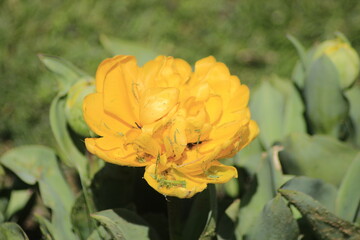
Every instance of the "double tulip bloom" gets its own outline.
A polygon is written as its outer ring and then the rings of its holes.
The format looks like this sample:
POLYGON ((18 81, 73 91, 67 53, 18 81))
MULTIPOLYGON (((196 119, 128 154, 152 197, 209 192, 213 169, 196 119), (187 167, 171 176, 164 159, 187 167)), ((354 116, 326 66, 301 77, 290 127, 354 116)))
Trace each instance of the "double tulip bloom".
POLYGON ((101 137, 95 138, 87 138, 85 142, 88 150, 102 159, 113 164, 138 167, 145 167, 144 177, 150 186, 162 194, 182 198, 188 198, 205 189, 208 183, 224 183, 238 175, 235 167, 220 164, 219 159, 231 157, 250 142, 258 133, 258 128, 256 123, 250 119, 250 113, 247 106, 249 98, 249 90, 247 86, 242 84, 236 76, 231 75, 225 64, 216 61, 214 57, 207 57, 196 62, 194 72, 188 63, 183 60, 170 57, 160 56, 141 67, 137 66, 136 59, 131 56, 117 56, 103 61, 98 68, 96 75, 96 92, 89 95, 84 99, 83 110, 85 121, 94 132, 101 137))

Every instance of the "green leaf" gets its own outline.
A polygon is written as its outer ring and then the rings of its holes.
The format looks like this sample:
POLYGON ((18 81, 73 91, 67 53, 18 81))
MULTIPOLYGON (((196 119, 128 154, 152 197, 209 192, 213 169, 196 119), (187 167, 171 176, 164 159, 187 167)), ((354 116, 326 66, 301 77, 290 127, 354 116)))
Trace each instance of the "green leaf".
POLYGON ((279 174, 274 172, 274 170, 278 172, 277 167, 273 166, 274 163, 272 158, 272 154, 268 154, 267 156, 256 160, 256 165, 253 166, 257 169, 255 176, 251 176, 251 180, 250 187, 247 191, 242 199, 241 206, 238 217, 239 221, 236 228, 236 236, 240 239, 248 233, 265 204, 275 196, 277 187, 275 184, 281 184, 281 180, 277 178, 280 177, 279 174))
POLYGON ((337 138, 340 136, 340 129, 347 117, 349 107, 342 93, 339 83, 339 75, 334 65, 328 57, 324 55, 311 64, 311 66, 305 79, 304 94, 306 105, 306 113, 311 125, 313 132, 320 134, 326 134, 331 135, 337 138))
POLYGON ((220 240, 231 239, 235 239, 235 233, 234 233, 238 218, 238 214, 240 205, 240 199, 236 199, 233 203, 232 202, 228 208, 226 209, 224 214, 220 219, 218 226, 217 234, 217 238, 220 240))
POLYGON ((310 196, 322 204, 328 209, 332 212, 335 212, 335 200, 337 195, 337 191, 336 187, 331 184, 325 182, 321 180, 302 176, 299 177, 295 177, 285 183, 281 188, 284 189, 299 191, 304 193, 310 196))
POLYGON ((90 215, 86 200, 84 196, 83 192, 80 193, 76 199, 76 200, 72 208, 71 215, 71 221, 73 228, 74 232, 82 239, 84 240, 88 238, 97 227, 95 221, 90 215))
POLYGON ((261 131, 258 137, 262 143, 267 149, 271 147, 274 142, 282 140, 283 136, 282 132, 283 132, 282 124, 283 122, 283 110, 285 102, 285 97, 274 87, 273 87, 269 81, 262 81, 260 85, 252 91, 252 97, 249 104, 251 109, 252 117, 258 124, 261 131))
POLYGON ((224 190, 228 196, 230 196, 232 198, 236 198, 239 194, 239 184, 238 179, 234 178, 232 178, 227 182, 222 185, 224 190))
POLYGON ((261 145, 259 137, 257 137, 247 146, 236 154, 233 158, 234 165, 238 167, 246 168, 247 171, 252 175, 256 173, 257 169, 258 161, 261 157, 264 151, 261 145))
POLYGON ((38 56, 42 63, 53 73, 57 76, 59 88, 61 95, 64 95, 76 81, 82 78, 88 78, 89 76, 85 73, 76 67, 71 63, 65 60, 58 57, 42 54, 38 54, 38 56))
POLYGON ((96 219, 108 229, 112 235, 114 240, 123 240, 144 239, 142 240, 151 239, 157 239, 156 235, 151 230, 147 223, 143 219, 133 212, 129 210, 125 209, 112 209, 108 210, 102 211, 92 214, 92 217, 96 219))
POLYGON ((100 35, 100 41, 107 51, 114 55, 131 55, 136 57, 138 65, 141 66, 150 60, 156 58, 158 54, 156 54, 153 50, 133 41, 128 41, 120 39, 111 38, 104 35, 100 35))
POLYGON ((70 166, 75 167, 80 176, 81 185, 89 212, 93 213, 95 211, 91 202, 90 197, 91 193, 90 186, 91 182, 89 174, 89 168, 96 166, 96 164, 89 164, 89 160, 81 153, 75 145, 68 131, 65 110, 64 106, 66 100, 58 94, 53 100, 51 104, 50 111, 50 122, 51 128, 58 146, 58 151, 60 156, 64 163, 70 166))
POLYGON ((29 184, 33 184, 37 181, 38 182, 42 199, 45 205, 52 209, 52 223, 54 226, 54 239, 77 239, 73 233, 70 221, 70 212, 74 201, 74 197, 61 172, 58 165, 55 153, 50 148, 43 146, 30 145, 15 148, 7 152, 0 158, 0 162, 16 174, 25 182, 29 184))
POLYGON ((265 206, 261 214, 258 218, 255 224, 250 233, 246 238, 248 240, 294 240, 298 239, 299 231, 298 225, 293 217, 290 209, 280 195, 277 195, 274 199, 270 200, 265 206))
POLYGON ((293 133, 284 142, 284 150, 280 152, 280 159, 285 172, 295 175, 304 175, 309 177, 318 178, 338 186, 340 183, 347 170, 357 153, 357 151, 351 147, 331 137, 319 135, 309 136, 307 134, 299 133, 293 133))
POLYGON ((338 196, 336 200, 336 214, 346 220, 351 222, 355 222, 357 213, 358 213, 360 202, 360 187, 356 184, 360 182, 360 152, 349 167, 344 178, 343 179, 339 188, 338 196))
POLYGON ((300 97, 297 91, 291 82, 286 80, 282 80, 275 76, 273 76, 267 81, 262 81, 260 85, 252 91, 252 96, 249 104, 252 114, 252 118, 258 123, 261 130, 259 137, 263 145, 268 149, 277 141, 282 141, 285 136, 292 132, 305 132, 306 128, 303 116, 304 108, 300 97))
POLYGON ((88 240, 114 240, 111 235, 111 234, 107 232, 107 230, 102 226, 100 226, 96 229, 95 229, 87 239, 88 240))
POLYGON ((27 204, 29 200, 32 195, 32 191, 27 189, 28 190, 15 190, 11 191, 10 199, 8 205, 6 209, 5 215, 8 220, 14 213, 15 213, 20 210, 27 204))
POLYGON ((325 240, 350 239, 353 240, 360 239, 360 228, 359 228, 344 220, 339 218, 330 212, 318 202, 309 196, 301 192, 290 190, 280 189, 279 191, 281 195, 285 198, 299 210, 305 219, 311 226, 314 231, 320 239, 325 240))
POLYGON ((350 109, 349 114, 355 131, 354 135, 354 141, 356 146, 360 148, 360 110, 359 106, 360 100, 360 85, 356 85, 344 93, 350 105, 350 109))
POLYGON ((299 61, 297 61, 294 68, 292 72, 291 78, 292 80, 296 85, 299 89, 303 90, 305 79, 305 72, 303 68, 302 63, 299 61))
MULTIPOLYGON (((302 44, 293 36, 291 34, 287 34, 287 37, 294 46, 296 48, 298 55, 300 59, 301 66, 304 72, 305 70, 306 72, 307 60, 306 51, 302 44)), ((300 87, 304 86, 302 85, 304 84, 299 84, 300 87)))
POLYGON ((301 97, 299 93, 294 86, 290 81, 281 79, 277 77, 273 77, 270 81, 275 88, 280 91, 285 98, 285 102, 283 111, 283 131, 282 136, 285 137, 289 134, 293 132, 306 132, 306 126, 304 116, 305 108, 302 101, 301 97))
POLYGON ((11 222, 8 222, 0 224, 0 239, 3 240, 27 240, 29 239, 21 228, 20 226, 15 223, 11 222))
POLYGON ((60 96, 56 96, 53 100, 51 104, 50 111, 50 124, 55 138, 59 148, 59 154, 64 162, 69 166, 76 167, 76 168, 80 175, 82 180, 88 181, 87 160, 84 156, 77 148, 74 144, 73 140, 72 140, 67 128, 64 105, 65 105, 65 99, 60 96))

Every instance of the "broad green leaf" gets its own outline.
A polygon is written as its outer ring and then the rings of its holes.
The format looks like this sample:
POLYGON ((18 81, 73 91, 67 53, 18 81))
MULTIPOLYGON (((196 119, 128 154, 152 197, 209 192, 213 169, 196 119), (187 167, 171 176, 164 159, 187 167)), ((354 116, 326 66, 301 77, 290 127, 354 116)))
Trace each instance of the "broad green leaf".
POLYGON ((318 178, 338 186, 340 183, 347 170, 357 153, 357 151, 351 147, 329 136, 320 135, 308 136, 307 134, 299 133, 293 133, 284 142, 284 150, 280 152, 280 159, 283 167, 287 173, 295 175, 303 175, 314 178, 318 178))
POLYGON ((265 206, 261 214, 258 218, 255 224, 250 233, 246 238, 248 240, 297 240, 299 233, 299 229, 290 209, 280 195, 277 195, 274 199, 270 200, 265 206))
POLYGON ((306 132, 306 126, 304 116, 305 108, 300 95, 294 86, 290 81, 281 79, 277 77, 273 77, 271 80, 272 85, 278 90, 285 96, 285 105, 283 111, 284 111, 283 116, 283 131, 282 136, 285 137, 289 134, 293 132, 306 132))
POLYGON ((261 157, 264 151, 261 145, 259 137, 257 137, 247 146, 236 154, 233 158, 233 162, 235 166, 244 168, 252 175, 256 173, 257 169, 258 161, 261 157))
POLYGON ((44 54, 39 54, 38 56, 41 61, 52 73, 56 74, 58 80, 59 90, 62 95, 64 95, 76 81, 82 78, 88 78, 89 76, 85 73, 76 67, 71 63, 65 60, 58 57, 46 55, 44 54))
POLYGON ((107 51, 114 55, 131 55, 136 57, 137 61, 137 63, 141 66, 150 60, 155 59, 158 54, 155 53, 152 49, 148 48, 143 45, 136 43, 132 41, 128 41, 120 39, 111 38, 107 36, 103 35, 100 36, 100 41, 107 51))
POLYGON ((331 184, 325 182, 319 179, 316 179, 303 176, 295 177, 285 183, 281 188, 284 189, 299 191, 304 193, 310 196, 322 204, 328 209, 332 212, 335 212, 335 201, 337 194, 337 190, 335 186, 331 184))
POLYGON ((32 195, 32 191, 30 190, 12 190, 11 192, 10 199, 8 205, 6 209, 5 215, 8 220, 14 213, 15 213, 20 210, 27 204, 29 200, 32 195))
POLYGON ((221 218, 220 218, 217 230, 217 238, 220 240, 231 239, 235 239, 235 233, 234 233, 238 218, 238 214, 240 205, 240 199, 236 199, 225 211, 225 212, 221 218))
POLYGON ((309 196, 301 192, 291 190, 281 189, 279 191, 281 195, 285 198, 299 210, 306 221, 310 224, 312 228, 319 238, 319 239, 326 240, 349 239, 353 240, 360 239, 360 229, 354 225, 336 216, 330 212, 324 207, 320 203, 309 196))
POLYGON ((45 205, 52 209, 52 219, 51 221, 54 226, 54 238, 57 239, 69 239, 67 240, 77 239, 73 233, 70 221, 70 214, 72 205, 74 201, 74 197, 59 168, 55 154, 50 148, 43 146, 30 145, 15 148, 7 152, 0 158, 0 162, 16 174, 25 182, 32 184, 38 182, 42 199, 45 205))
POLYGON ((305 70, 304 70, 301 62, 299 61, 297 61, 294 68, 292 72, 291 78, 294 83, 295 83, 298 88, 302 90, 304 86, 305 76, 305 70))
POLYGON ((271 154, 269 154, 259 159, 258 158, 255 166, 257 170, 255 175, 251 176, 252 178, 250 186, 243 198, 241 204, 238 219, 239 219, 236 230, 236 235, 238 239, 242 239, 242 237, 248 233, 265 204, 270 200, 276 195, 276 190, 279 186, 275 184, 281 184, 281 177, 278 168, 274 166, 274 162, 271 154))
MULTIPOLYGON (((288 34, 287 37, 289 39, 296 49, 299 57, 300 58, 300 62, 299 67, 301 68, 302 72, 304 72, 306 71, 307 63, 307 58, 306 51, 302 44, 293 36, 290 34, 288 34)), ((303 86, 303 82, 299 81, 301 82, 296 82, 298 86, 302 88, 303 86)))
POLYGON ((354 140, 357 147, 360 147, 360 106, 359 108, 360 100, 360 85, 356 85, 344 93, 346 97, 349 102, 350 108, 349 114, 355 131, 354 135, 354 140))
POLYGON ((15 223, 11 222, 8 222, 0 224, 0 239, 3 240, 27 240, 29 239, 21 228, 20 226, 15 223))
POLYGON ((267 149, 271 147, 274 142, 282 140, 283 136, 283 111, 285 104, 285 98, 280 91, 275 88, 269 81, 262 81, 259 86, 252 90, 252 96, 249 104, 251 109, 252 117, 258 124, 261 131, 258 137, 261 141, 261 142, 267 149))
POLYGON ((142 240, 151 239, 157 239, 156 235, 151 230, 147 223, 140 217, 135 213, 129 210, 125 209, 109 209, 111 210, 106 210, 94 213, 92 216, 94 218, 104 225, 107 230, 112 234, 114 240, 123 240, 144 239, 142 240))
POLYGON ((222 184, 224 191, 225 189, 226 194, 232 198, 236 198, 239 194, 239 184, 238 179, 234 178, 232 178, 227 182, 223 184, 222 184))
POLYGON ((74 231, 80 239, 84 240, 88 238, 97 227, 95 221, 90 215, 89 209, 88 209, 86 200, 84 196, 83 192, 80 193, 76 199, 76 200, 72 208, 71 215, 71 221, 73 228, 74 231))
POLYGON ((334 65, 328 57, 324 55, 312 63, 305 79, 304 94, 306 105, 306 113, 311 125, 313 133, 323 134, 327 134, 335 137, 339 137, 341 127, 347 117, 349 107, 342 93, 339 83, 339 75, 334 65))
MULTIPOLYGON (((87 162, 88 161, 84 156, 77 148, 74 144, 73 140, 72 140, 67 128, 64 106, 65 104, 65 99, 60 96, 58 96, 53 99, 50 109, 50 124, 59 149, 59 154, 64 162, 68 165, 76 168, 80 175, 82 181, 88 181, 87 162)), ((88 185, 88 183, 85 184, 88 185)))
POLYGON ((268 81, 264 81, 256 88, 252 92, 252 96, 250 102, 250 107, 252 114, 252 118, 257 121, 261 130, 259 137, 263 145, 268 149, 275 143, 278 141, 282 141, 285 136, 292 132, 305 132, 306 128, 303 116, 304 108, 299 94, 291 82, 286 80, 283 80, 273 75, 268 81))
POLYGON ((102 226, 100 226, 96 229, 95 229, 87 239, 88 240, 113 240, 113 238, 109 232, 102 226))
MULTIPOLYGON (((65 99, 59 95, 53 99, 51 104, 50 111, 50 125, 56 141, 58 146, 58 151, 60 156, 64 163, 70 166, 75 167, 80 176, 81 185, 89 212, 93 212, 95 211, 93 207, 90 202, 90 186, 89 167, 97 165, 95 164, 89 164, 88 161, 89 161, 78 149, 75 145, 69 133, 67 126, 65 110, 64 106, 65 104, 65 99)), ((96 159, 92 161, 98 161, 96 159)))
POLYGON ((338 196, 336 200, 336 214, 346 220, 354 223, 357 214, 360 203, 360 189, 358 185, 360 182, 360 152, 349 167, 344 178, 343 179, 339 188, 338 196))

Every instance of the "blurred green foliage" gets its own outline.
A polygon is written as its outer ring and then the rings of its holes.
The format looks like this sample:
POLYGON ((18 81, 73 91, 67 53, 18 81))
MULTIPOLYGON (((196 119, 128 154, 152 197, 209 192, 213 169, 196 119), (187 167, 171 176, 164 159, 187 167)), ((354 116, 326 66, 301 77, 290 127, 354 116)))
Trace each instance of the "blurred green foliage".
POLYGON ((275 72, 281 76, 289 76, 297 57, 291 43, 284 37, 289 33, 297 37, 305 46, 309 46, 316 40, 325 39, 336 31, 341 31, 350 39, 355 49, 360 47, 359 26, 360 16, 360 2, 353 0, 338 1, 334 0, 324 1, 305 0, 289 1, 280 0, 268 1, 201 0, 165 1, 145 0, 131 1, 59 0, 42 1, 0 0, 0 70, 1 74, 0 103, 0 129, 1 153, 10 146, 31 143, 55 145, 50 133, 48 117, 48 106, 57 89, 52 77, 39 62, 36 55, 42 53, 61 56, 93 75, 100 61, 111 55, 100 46, 99 36, 102 34, 140 43, 160 53, 183 58, 191 62, 209 55, 214 55, 217 59, 226 63, 234 74, 239 75, 242 80, 252 85, 262 76, 275 72))
MULTIPOLYGON (((19 239, 27 239, 19 225, 25 229, 30 237, 42 236, 46 239, 85 239, 89 240, 135 238, 167 239, 168 233, 167 226, 172 224, 171 213, 167 222, 164 206, 167 200, 144 184, 142 169, 129 168, 106 164, 95 157, 85 154, 81 140, 67 125, 74 127, 69 116, 76 116, 73 112, 66 114, 65 103, 73 97, 68 91, 76 81, 91 80, 99 63, 119 51, 132 52, 145 60, 155 52, 183 58, 192 63, 205 56, 212 55, 229 66, 232 73, 237 75, 253 89, 250 105, 253 116, 262 129, 259 137, 232 159, 226 160, 238 168, 240 177, 217 189, 217 196, 212 188, 177 206, 178 217, 176 232, 186 239, 210 239, 216 233, 218 239, 297 239, 302 236, 308 240, 317 234, 320 239, 333 239, 331 236, 358 239, 360 215, 358 207, 360 192, 355 183, 359 181, 360 158, 359 152, 360 126, 358 105, 359 87, 358 82, 346 89, 338 87, 337 69, 323 57, 308 69, 304 63, 305 50, 318 41, 333 38, 333 32, 341 31, 348 37, 353 47, 359 51, 360 5, 356 0, 338 1, 285 1, 275 0, 270 2, 225 0, 169 1, 142 0, 138 1, 40 1, 0 0, 0 65, 1 77, 0 100, 0 154, 8 148, 26 143, 56 146, 56 152, 47 147, 34 145, 14 148, 0 157, 0 237, 15 236, 19 239), (299 58, 291 42, 286 38, 287 33, 299 39, 297 47, 300 58, 294 72, 295 63, 299 58), (39 53, 61 56, 64 60, 39 53), (303 84, 299 85, 298 79, 303 79, 303 84), (287 81, 291 74, 293 82, 287 81)), ((297 40, 290 37, 295 46, 297 40)))

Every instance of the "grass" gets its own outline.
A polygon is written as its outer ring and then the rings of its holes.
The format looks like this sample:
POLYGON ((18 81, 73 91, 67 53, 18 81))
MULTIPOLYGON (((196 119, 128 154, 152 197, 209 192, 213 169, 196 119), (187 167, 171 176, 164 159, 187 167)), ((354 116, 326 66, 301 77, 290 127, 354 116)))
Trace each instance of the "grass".
POLYGON ((213 54, 217 59, 226 63, 230 68, 232 73, 239 75, 242 80, 252 86, 262 78, 274 73, 284 77, 289 77, 297 56, 294 49, 286 38, 286 34, 292 34, 308 47, 314 42, 330 37, 336 31, 341 31, 347 36, 356 48, 360 49, 360 14, 360 2, 353 0, 336 1, 304 0, 291 1, 279 0, 270 1, 250 0, 243 1, 227 0, 187 0, 179 1, 173 0, 163 1, 147 0, 129 1, 61 0, 41 1, 0 0, 0 79, 1 83, 0 94, 0 153, 11 146, 31 143, 52 145, 53 141, 48 121, 48 111, 51 100, 56 95, 56 85, 54 79, 41 64, 37 58, 38 53, 56 55, 66 59, 93 75, 97 66, 101 60, 109 56, 100 44, 98 35, 102 34, 142 43, 161 53, 183 58, 193 63, 198 59, 213 54))

